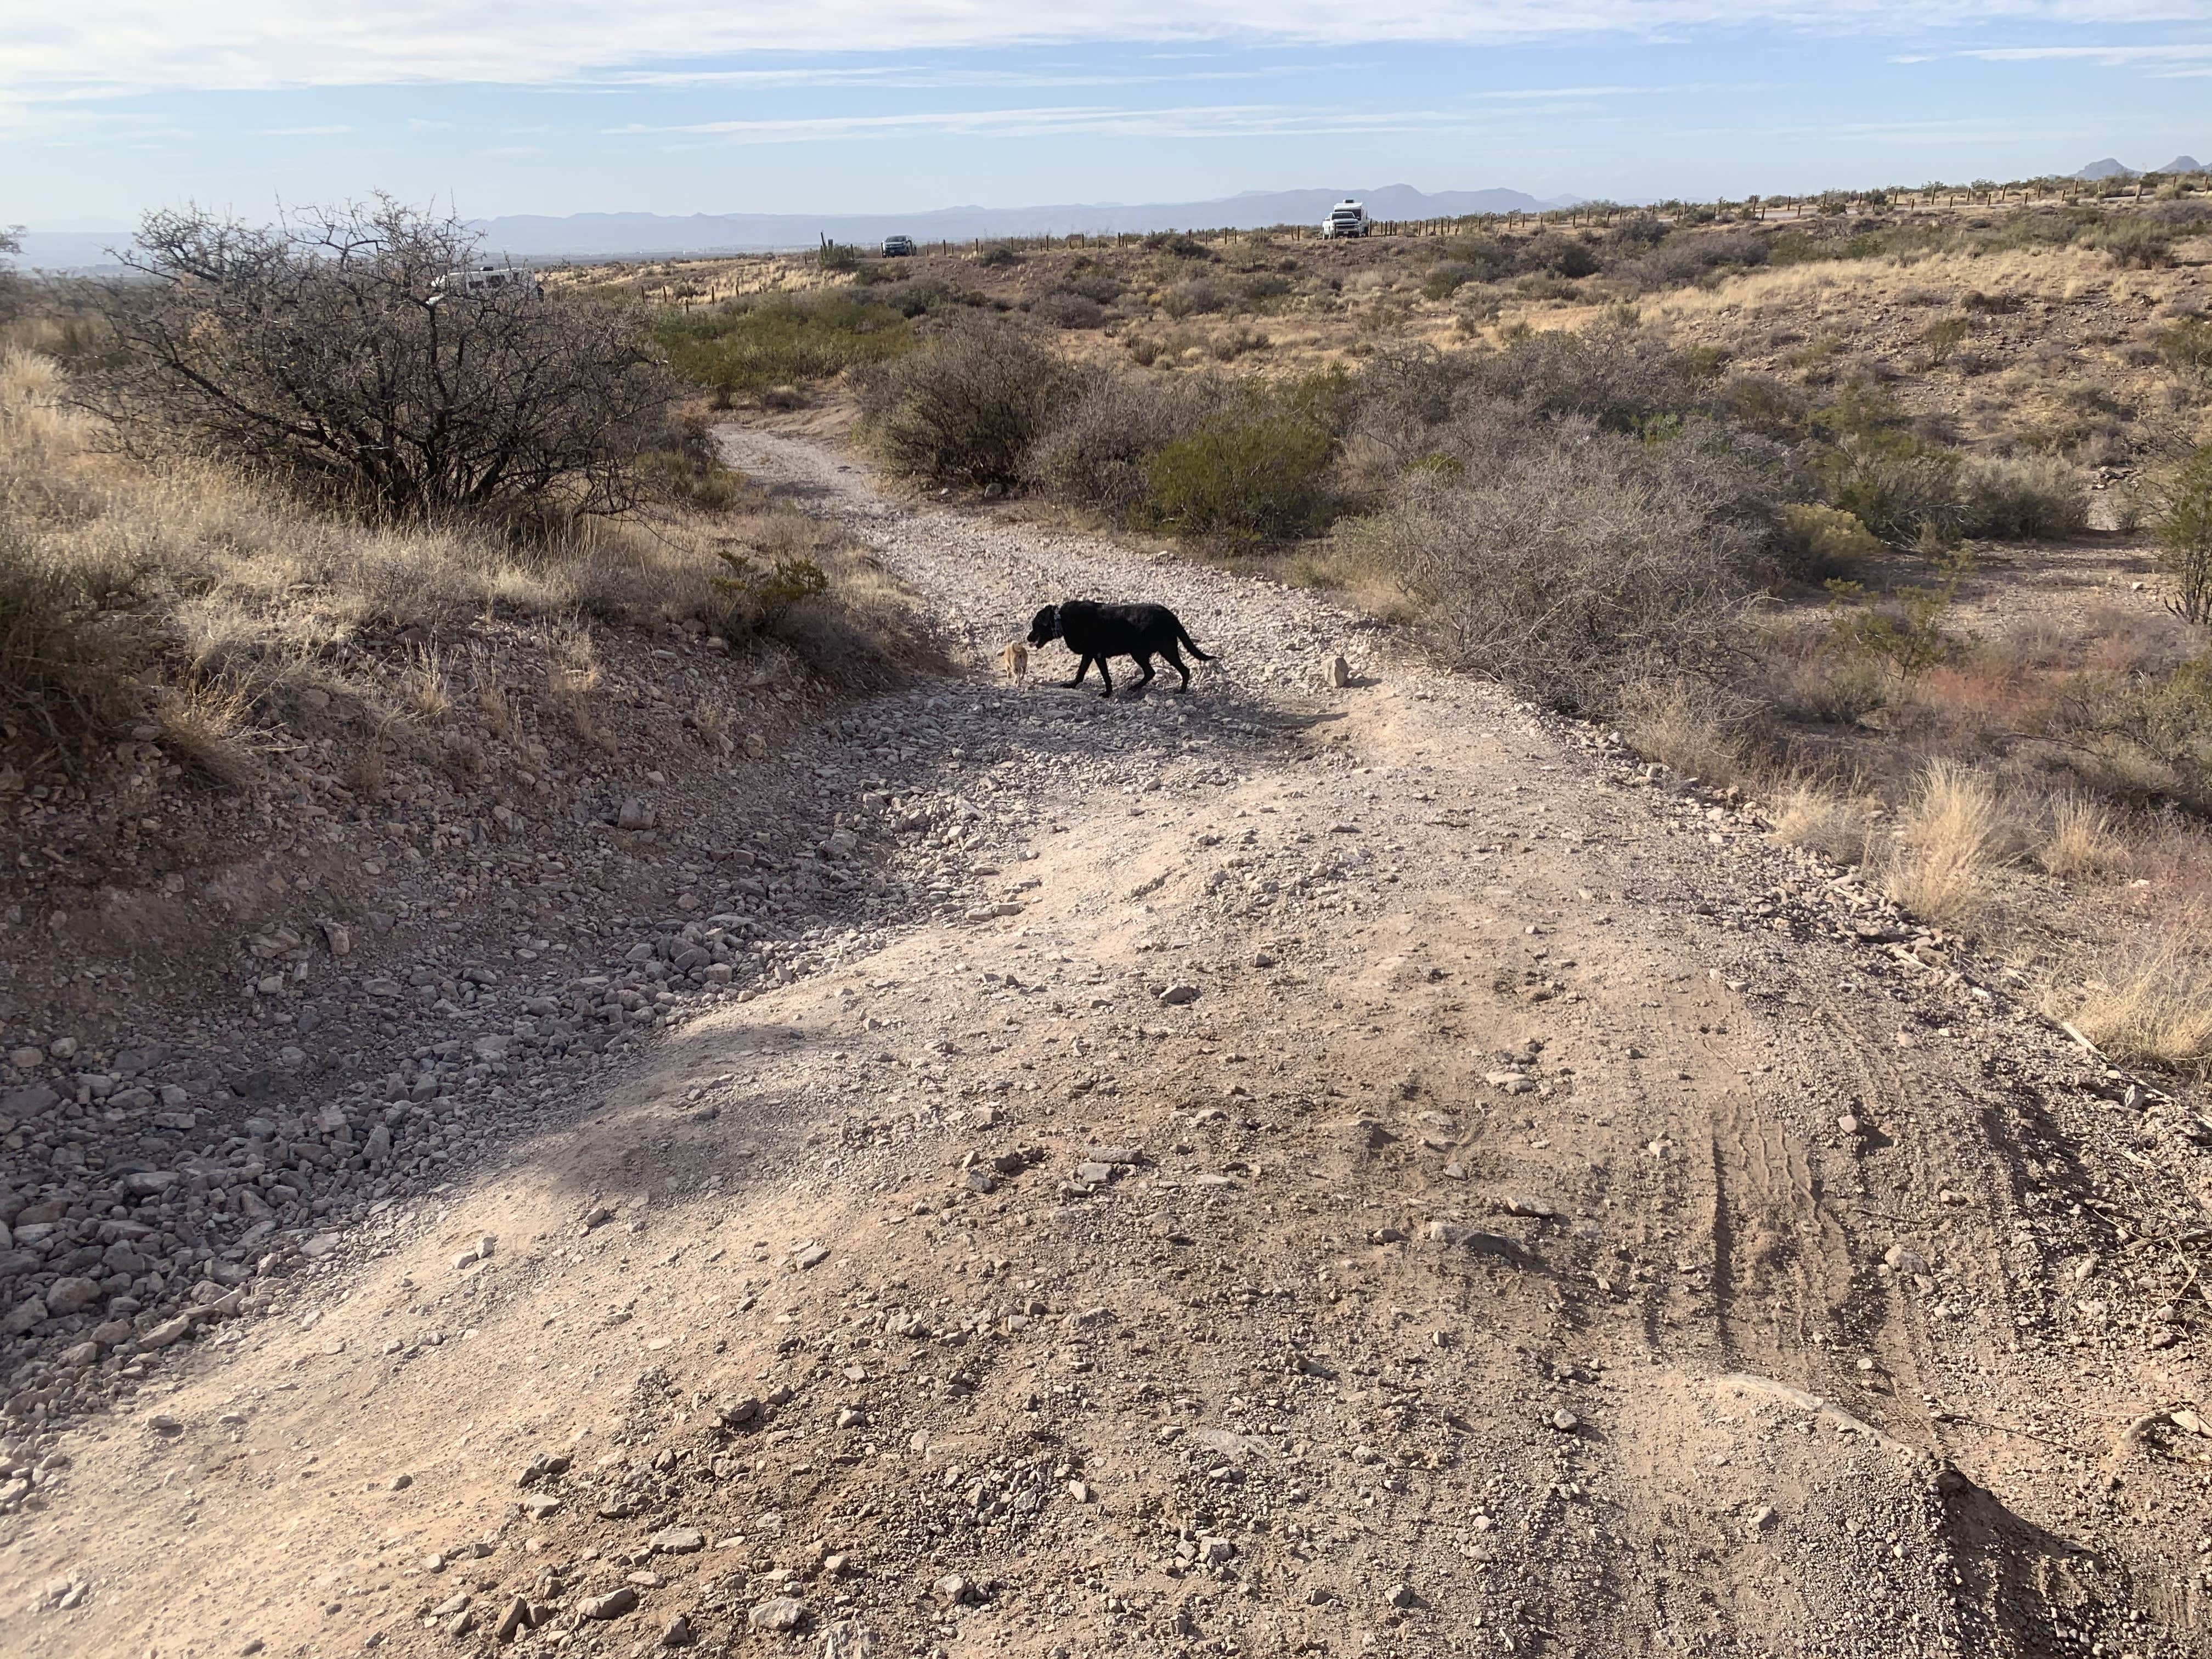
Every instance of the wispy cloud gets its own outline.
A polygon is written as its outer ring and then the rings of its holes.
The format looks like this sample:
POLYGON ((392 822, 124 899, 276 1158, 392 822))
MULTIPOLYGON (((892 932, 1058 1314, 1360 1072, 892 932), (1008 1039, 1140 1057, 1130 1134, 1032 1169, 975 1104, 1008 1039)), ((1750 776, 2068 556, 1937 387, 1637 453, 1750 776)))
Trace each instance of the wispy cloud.
POLYGON ((327 0, 308 8, 293 0, 228 0, 221 7, 182 8, 171 0, 95 0, 88 6, 33 9, 17 2, 0 26, 0 84, 25 88, 246 90, 317 85, 472 82, 544 85, 647 72, 683 75, 687 65, 720 68, 743 56, 780 58, 760 68, 805 71, 796 53, 836 54, 850 63, 855 40, 878 52, 1109 41, 1172 43, 1504 42, 1584 37, 1678 38, 1684 30, 1753 26, 1918 40, 1932 29, 2014 21, 2097 26, 2203 21, 2203 0, 1833 0, 1817 7, 1792 0, 1107 0, 1085 7, 1042 8, 1028 0, 640 0, 616 8, 592 0, 327 0))
MULTIPOLYGON (((634 124, 605 129, 605 137, 710 138, 754 143, 801 143, 876 138, 896 135, 1041 138, 1076 135, 1195 139, 1296 134, 1518 133, 1523 129, 1502 125, 1496 115, 1486 112, 1441 110, 1368 111, 1286 105, 1188 106, 1168 108, 1062 106, 867 114, 765 119, 741 118, 660 125, 634 124)), ((1596 118, 1599 107, 1594 101, 1561 100, 1550 112, 1596 118)), ((1516 121, 1547 108, 1515 107, 1516 121)))

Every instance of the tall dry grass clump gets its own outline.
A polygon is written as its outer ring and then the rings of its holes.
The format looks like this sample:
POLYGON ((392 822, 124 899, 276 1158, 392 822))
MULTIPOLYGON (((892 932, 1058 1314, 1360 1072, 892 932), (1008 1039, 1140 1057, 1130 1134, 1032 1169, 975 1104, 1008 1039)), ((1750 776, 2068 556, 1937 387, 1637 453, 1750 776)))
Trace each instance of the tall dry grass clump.
POLYGON ((2070 794, 2059 798, 2053 805, 2049 829, 2036 857, 2044 870, 2057 877, 2112 874, 2129 866, 2129 848, 2116 830, 2111 813, 2084 796, 2070 794))
POLYGON ((2212 1059, 2212 935, 2201 909, 2175 920, 2145 941, 2114 954, 2085 986, 2069 1012, 2075 1027, 2107 1054, 2124 1063, 2200 1070, 2212 1059))
POLYGON ((1992 872, 2013 856, 2017 834, 1990 780, 1954 762, 1936 761, 1926 768, 1896 837, 1882 860, 1882 882, 1887 896, 1918 917, 1962 931, 1971 931, 1984 920, 1990 902, 1992 872))

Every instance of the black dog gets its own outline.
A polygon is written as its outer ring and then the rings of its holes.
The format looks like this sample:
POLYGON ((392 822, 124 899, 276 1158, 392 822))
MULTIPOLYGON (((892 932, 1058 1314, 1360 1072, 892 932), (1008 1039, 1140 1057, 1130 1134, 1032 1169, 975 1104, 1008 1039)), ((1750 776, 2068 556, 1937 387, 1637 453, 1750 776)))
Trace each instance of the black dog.
POLYGON ((1126 656, 1135 659, 1141 670, 1140 686, 1156 678, 1152 658, 1161 655, 1181 676, 1180 690, 1188 690, 1191 676, 1177 649, 1178 642, 1200 661, 1212 659, 1190 637, 1175 614, 1164 606, 1152 604, 1110 605, 1090 601, 1071 601, 1041 610, 1033 619, 1027 642, 1038 647, 1060 638, 1081 658, 1076 676, 1066 684, 1070 689, 1080 685, 1091 665, 1096 661, 1105 689, 1101 696, 1110 697, 1114 690, 1107 667, 1109 657, 1126 656))

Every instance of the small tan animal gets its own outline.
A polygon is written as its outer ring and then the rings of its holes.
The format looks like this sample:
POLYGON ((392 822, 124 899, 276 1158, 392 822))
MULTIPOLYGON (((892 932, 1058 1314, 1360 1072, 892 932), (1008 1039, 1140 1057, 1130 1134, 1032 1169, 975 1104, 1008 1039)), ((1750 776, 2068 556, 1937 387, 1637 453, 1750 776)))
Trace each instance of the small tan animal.
POLYGON ((1007 642, 1001 653, 1001 660, 1006 671, 1019 688, 1025 690, 1028 670, 1028 647, 1019 641, 1007 642))

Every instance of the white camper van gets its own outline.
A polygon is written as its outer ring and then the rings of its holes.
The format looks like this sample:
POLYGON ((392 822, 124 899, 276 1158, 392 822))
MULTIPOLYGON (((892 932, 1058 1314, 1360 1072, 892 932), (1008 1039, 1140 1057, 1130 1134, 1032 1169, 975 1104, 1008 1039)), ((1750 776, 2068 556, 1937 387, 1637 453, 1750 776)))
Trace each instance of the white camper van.
POLYGON ((508 290, 518 290, 531 299, 542 296, 542 286, 535 271, 507 266, 486 265, 447 271, 434 282, 434 293, 485 299, 508 290))
POLYGON ((1363 204, 1347 198, 1332 209, 1321 227, 1324 238, 1351 237, 1364 237, 1370 233, 1371 224, 1363 204))

